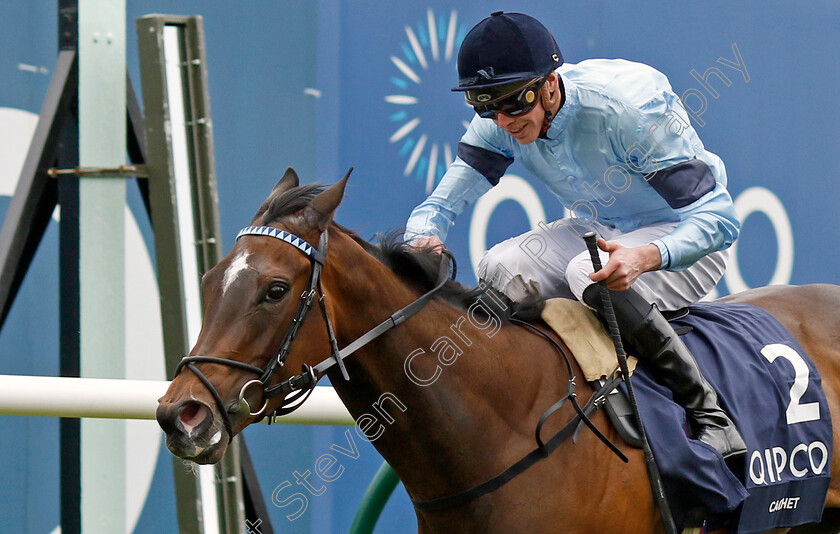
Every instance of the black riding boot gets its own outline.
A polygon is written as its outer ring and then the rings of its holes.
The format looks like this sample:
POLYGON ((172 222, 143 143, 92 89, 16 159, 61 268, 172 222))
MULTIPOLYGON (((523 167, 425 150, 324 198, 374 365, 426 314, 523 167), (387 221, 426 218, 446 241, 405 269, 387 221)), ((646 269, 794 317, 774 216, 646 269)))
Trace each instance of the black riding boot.
MULTIPOLYGON (((703 376, 692 354, 657 308, 649 303, 631 288, 627 291, 611 291, 614 310, 624 340, 633 355, 647 363, 655 379, 663 385, 671 389, 675 401, 685 408, 697 439, 715 448, 725 458, 743 454, 747 451, 746 445, 732 421, 719 406, 716 393, 703 376)), ((583 294, 585 303, 601 312, 600 287, 596 284, 588 287, 583 294)))

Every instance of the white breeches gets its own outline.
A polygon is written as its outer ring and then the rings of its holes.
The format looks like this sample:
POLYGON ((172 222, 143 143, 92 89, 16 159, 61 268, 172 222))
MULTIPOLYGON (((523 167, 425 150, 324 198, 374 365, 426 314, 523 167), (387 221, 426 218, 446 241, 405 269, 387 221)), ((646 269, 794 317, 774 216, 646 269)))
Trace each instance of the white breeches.
MULTIPOLYGON (((665 223, 643 227, 625 234, 594 221, 579 219, 563 219, 497 244, 485 254, 478 266, 478 276, 516 302, 527 296, 526 287, 530 287, 545 298, 561 297, 582 299, 583 290, 592 283, 589 276, 593 271, 589 253, 581 236, 588 231, 593 231, 608 241, 615 241, 627 247, 642 246, 672 231, 678 223, 665 223)), ((683 271, 653 271, 642 274, 633 285, 634 289, 646 299, 664 311, 674 310, 698 302, 714 288, 725 272, 729 249, 708 254, 683 271)), ((600 251, 602 265, 610 258, 606 252, 600 251)))

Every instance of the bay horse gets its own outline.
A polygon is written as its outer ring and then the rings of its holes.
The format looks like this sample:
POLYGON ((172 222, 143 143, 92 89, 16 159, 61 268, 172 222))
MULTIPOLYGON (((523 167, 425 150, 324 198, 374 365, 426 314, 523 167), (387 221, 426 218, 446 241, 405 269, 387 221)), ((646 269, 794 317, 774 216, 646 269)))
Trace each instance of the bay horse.
MULTIPOLYGON (((343 196, 347 177, 330 187, 300 186, 295 171, 288 169, 226 258, 203 276, 204 322, 197 342, 159 403, 157 416, 172 454, 204 464, 220 461, 232 436, 263 416, 289 410, 283 397, 298 397, 325 372, 357 424, 356 432, 369 438, 399 476, 413 502, 425 502, 456 494, 500 474, 534 449, 534 430, 542 414, 566 392, 570 371, 546 339, 519 324, 477 313, 469 304, 470 291, 447 278, 449 268, 438 267, 440 255, 415 252, 398 243, 373 246, 332 220, 343 196), (370 416, 372 405, 390 418, 386 428, 370 416), (338 354, 354 351, 346 360, 338 354)), ((584 430, 577 441, 565 440, 552 454, 504 484, 473 499, 431 510, 415 505, 419 533, 590 533, 631 534, 664 532, 653 498, 641 450, 624 445, 601 411, 591 421, 630 458, 625 464, 590 432, 584 430)), ((792 333, 818 366, 833 417, 840 413, 840 286, 815 285, 799 287, 768 287, 727 298, 732 302, 750 303, 769 311, 792 333)), ((838 532, 840 525, 840 455, 834 454, 823 524, 798 527, 790 532, 838 532)), ((543 435, 551 436, 575 415, 568 403, 544 425, 543 435)), ((584 401, 593 393, 587 382, 577 383, 577 395, 584 401)), ((833 443, 836 451, 840 426, 835 418, 833 443)), ((570 372, 581 375, 574 362, 570 372)))

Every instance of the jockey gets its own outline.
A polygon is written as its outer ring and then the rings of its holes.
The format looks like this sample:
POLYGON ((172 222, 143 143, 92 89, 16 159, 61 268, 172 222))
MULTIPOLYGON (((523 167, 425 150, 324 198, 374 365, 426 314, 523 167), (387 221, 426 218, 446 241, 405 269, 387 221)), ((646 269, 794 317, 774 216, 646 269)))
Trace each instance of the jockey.
POLYGON ((610 290, 621 331, 631 353, 645 361, 656 380, 672 390, 675 400, 685 408, 696 437, 728 457, 745 453, 747 447, 690 353, 660 311, 675 311, 700 300, 714 288, 724 273, 729 247, 737 237, 740 225, 728 190, 725 169, 719 157, 705 149, 666 77, 649 66, 624 60, 593 59, 566 65, 552 35, 540 22, 524 14, 496 12, 480 22, 465 36, 457 61, 459 85, 451 90, 463 92, 476 114, 458 146, 457 157, 432 194, 412 212, 406 226, 406 238, 414 247, 440 250, 456 215, 495 185, 516 158, 557 197, 572 215, 495 245, 485 254, 478 268, 479 278, 517 303, 536 291, 544 298, 561 297, 577 298, 598 312, 601 308, 597 282, 604 281, 610 290), (597 231, 604 269, 595 274, 581 236, 588 231, 597 231))

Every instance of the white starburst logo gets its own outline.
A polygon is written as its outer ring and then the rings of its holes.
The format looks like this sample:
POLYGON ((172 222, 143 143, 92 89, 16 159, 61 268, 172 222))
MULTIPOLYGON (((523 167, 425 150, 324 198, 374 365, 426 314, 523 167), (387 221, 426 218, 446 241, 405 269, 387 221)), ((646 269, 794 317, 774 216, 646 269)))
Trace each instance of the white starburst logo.
MULTIPOLYGON (((407 159, 403 174, 407 177, 413 175, 424 182, 426 193, 431 193, 434 187, 454 160, 454 154, 451 142, 439 141, 437 137, 444 130, 452 130, 440 124, 428 124, 443 119, 451 123, 454 119, 451 113, 441 113, 439 102, 445 98, 441 90, 456 79, 453 75, 455 53, 466 33, 466 28, 458 23, 457 11, 453 10, 449 15, 436 15, 432 9, 428 9, 426 20, 418 23, 415 30, 408 26, 404 27, 408 42, 402 44, 402 56, 391 55, 390 60, 399 72, 389 80, 402 92, 385 96, 385 102, 398 107, 388 118, 399 125, 389 138, 389 142, 399 146, 399 154, 407 159), (424 77, 433 79, 425 99, 421 95, 424 77)), ((465 119, 455 123, 467 128, 468 123, 465 119)))

